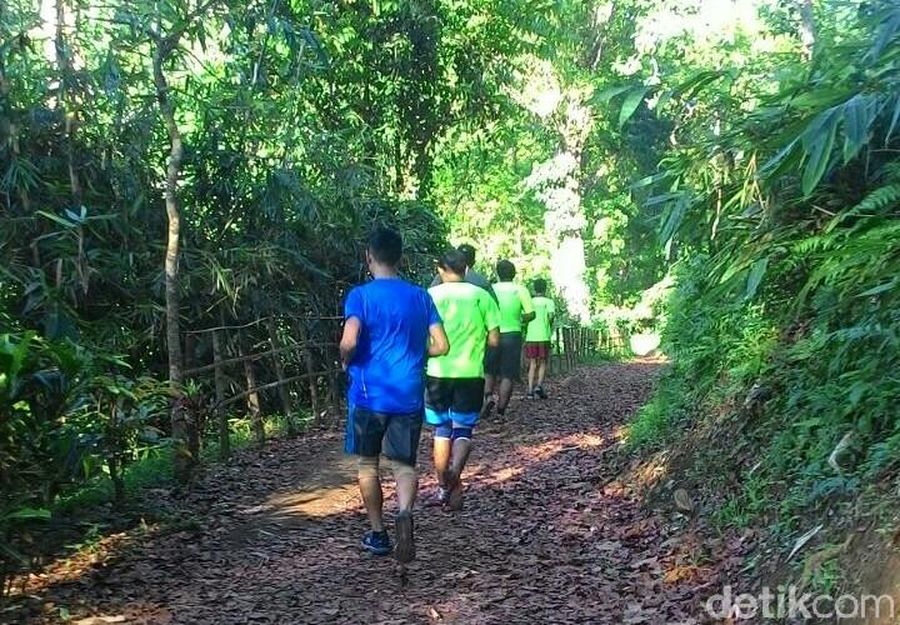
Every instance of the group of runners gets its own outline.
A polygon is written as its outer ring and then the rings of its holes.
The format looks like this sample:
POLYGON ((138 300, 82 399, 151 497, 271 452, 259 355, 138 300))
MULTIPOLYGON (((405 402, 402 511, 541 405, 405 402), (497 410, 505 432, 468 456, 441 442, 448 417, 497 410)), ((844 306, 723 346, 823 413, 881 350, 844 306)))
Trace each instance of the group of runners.
POLYGON ((415 466, 423 421, 433 428, 433 457, 439 487, 426 503, 452 512, 462 508, 464 492, 462 476, 470 452, 474 427, 495 410, 502 417, 506 412, 521 369, 522 346, 529 361, 527 398, 548 398, 544 388, 555 307, 546 294, 546 282, 539 279, 533 282, 534 297, 515 280, 516 269, 508 259, 496 263, 497 282, 492 283, 474 269, 475 249, 467 244, 444 252, 438 261, 436 277, 427 291, 402 279, 398 273, 404 246, 399 232, 378 227, 369 238, 365 257, 373 280, 351 290, 346 299, 340 353, 349 378, 345 452, 358 456, 358 483, 371 528, 362 538, 362 547, 375 555, 393 554, 402 564, 415 559, 413 510, 418 488, 415 466), (395 518, 395 545, 385 528, 379 467, 381 454, 389 460, 394 475, 399 509, 395 518))

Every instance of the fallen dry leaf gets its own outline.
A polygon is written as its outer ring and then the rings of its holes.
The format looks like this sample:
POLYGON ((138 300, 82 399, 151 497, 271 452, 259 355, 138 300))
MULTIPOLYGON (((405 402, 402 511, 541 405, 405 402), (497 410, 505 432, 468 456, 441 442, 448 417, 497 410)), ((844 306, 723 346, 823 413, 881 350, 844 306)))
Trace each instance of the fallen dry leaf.
MULTIPOLYGON (((77 625, 188 623, 194 625, 373 623, 391 625, 431 622, 465 625, 552 623, 556 625, 691 622, 716 588, 713 565, 700 568, 684 558, 687 533, 642 504, 625 477, 633 459, 620 454, 615 434, 647 399, 659 370, 655 364, 609 364, 579 370, 564 380, 553 379, 551 400, 513 403, 503 422, 491 418, 479 426, 465 480, 465 507, 453 515, 430 507, 415 510, 418 559, 406 567, 406 586, 402 586, 394 560, 362 554, 357 543, 368 525, 356 490, 353 460, 342 456, 340 432, 319 432, 297 439, 272 441, 263 452, 243 449, 227 465, 213 465, 186 495, 166 490, 149 493, 147 505, 179 522, 142 527, 105 543, 100 555, 61 563, 28 580, 26 607, 16 615, 24 625, 56 624, 55 611, 43 612, 42 605, 69 606, 77 625), (89 618, 87 614, 126 615, 89 618)), ((746 544, 724 542, 708 548, 724 565, 738 567, 746 544)), ((425 434, 420 450, 421 488, 424 494, 437 486, 425 434)), ((384 481, 387 529, 392 530, 396 504, 389 470, 384 481)))

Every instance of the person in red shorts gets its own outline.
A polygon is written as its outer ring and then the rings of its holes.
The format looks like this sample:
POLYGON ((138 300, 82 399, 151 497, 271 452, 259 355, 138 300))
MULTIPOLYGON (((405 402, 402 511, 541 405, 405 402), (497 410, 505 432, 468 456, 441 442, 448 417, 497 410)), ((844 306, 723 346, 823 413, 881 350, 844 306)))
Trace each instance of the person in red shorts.
POLYGON ((534 296, 532 300, 535 316, 533 320, 528 324, 525 341, 525 355, 529 362, 528 375, 528 388, 527 399, 537 398, 546 399, 547 395, 543 387, 550 354, 553 323, 556 312, 554 301, 546 296, 547 283, 542 279, 536 279, 533 284, 534 296))

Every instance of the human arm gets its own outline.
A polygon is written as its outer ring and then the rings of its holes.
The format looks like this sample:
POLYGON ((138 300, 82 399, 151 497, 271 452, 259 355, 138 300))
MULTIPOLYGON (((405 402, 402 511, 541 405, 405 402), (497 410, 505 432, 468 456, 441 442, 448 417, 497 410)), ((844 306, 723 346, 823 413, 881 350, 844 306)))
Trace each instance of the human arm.
POLYGON ((535 319, 536 315, 532 299, 529 292, 525 287, 519 286, 519 296, 522 306, 522 324, 526 325, 531 321, 535 319))
POLYGON ((435 303, 430 290, 425 293, 425 306, 427 311, 429 336, 428 341, 427 353, 429 357, 437 357, 442 356, 448 353, 450 348, 449 341, 443 326, 443 321, 435 303))
POLYGON ((499 329, 500 321, 500 312, 497 304, 486 292, 482 299, 485 325, 488 330, 487 343, 489 347, 495 347, 499 346, 500 340, 500 333, 499 329))
POLYGON ((450 348, 449 341, 442 323, 434 323, 429 328, 429 334, 428 357, 437 357, 442 356, 448 353, 450 348))
POLYGON ((362 325, 361 320, 357 317, 353 316, 346 319, 341 340, 340 339, 339 349, 343 368, 346 369, 355 354, 362 325))
POLYGON ((349 292, 344 307, 345 322, 341 339, 339 343, 339 349, 342 366, 345 370, 355 355, 363 325, 365 307, 361 291, 356 288, 349 292))

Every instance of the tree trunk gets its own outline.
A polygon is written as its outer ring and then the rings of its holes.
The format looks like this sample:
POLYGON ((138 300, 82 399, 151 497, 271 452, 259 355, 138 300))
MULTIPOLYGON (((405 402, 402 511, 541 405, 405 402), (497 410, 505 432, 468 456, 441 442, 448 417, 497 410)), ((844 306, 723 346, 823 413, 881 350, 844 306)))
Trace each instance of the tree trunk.
POLYGON ((59 72, 59 85, 58 108, 63 117, 64 131, 64 145, 73 201, 75 206, 80 206, 82 202, 82 191, 75 164, 73 143, 76 118, 75 113, 68 110, 69 98, 68 82, 71 71, 70 55, 65 36, 66 19, 65 0, 56 0, 56 22, 55 45, 56 58, 59 72))
POLYGON ((168 224, 167 240, 164 265, 165 269, 166 331, 169 368, 169 381, 174 398, 171 414, 171 434, 174 446, 174 468, 176 478, 183 483, 190 479, 195 462, 188 449, 189 433, 185 410, 182 384, 183 378, 179 306, 179 255, 181 216, 177 196, 177 188, 183 156, 182 136, 176 122, 174 105, 169 96, 169 88, 163 67, 178 41, 167 38, 159 41, 153 59, 153 70, 158 106, 166 128, 170 144, 165 183, 165 202, 168 224))
MULTIPOLYGON (((284 382, 286 378, 280 352, 273 354, 273 362, 277 379, 279 383, 278 389, 287 429, 287 435, 293 437, 297 435, 298 431, 294 419, 292 402, 290 395, 290 390, 284 382)), ((268 323, 268 329, 270 337, 270 342, 272 350, 279 350, 281 346, 277 334, 277 326, 274 320, 270 319, 268 323)))
POLYGON ((340 355, 337 348, 329 346, 326 351, 330 354, 328 359, 331 370, 329 377, 329 400, 331 412, 333 417, 339 417, 342 411, 341 402, 341 377, 343 374, 340 364, 340 355))
POLYGON ((803 57, 805 61, 810 61, 813 56, 816 38, 814 12, 812 4, 812 0, 802 0, 800 11, 801 20, 800 31, 800 37, 803 48, 803 57))
POLYGON ((114 502, 120 505, 124 500, 125 493, 122 472, 122 461, 124 444, 120 436, 122 424, 119 419, 119 410, 116 402, 111 402, 110 407, 109 425, 107 429, 106 456, 107 467, 114 491, 114 502))
POLYGON ((226 460, 230 455, 230 435, 226 409, 223 404, 225 399, 226 387, 224 368, 221 364, 223 358, 221 340, 218 329, 212 332, 212 342, 214 365, 215 400, 216 404, 215 411, 218 428, 219 454, 220 460, 226 460))
POLYGON ((565 304, 569 314, 583 324, 590 322, 590 293, 585 279, 586 261, 582 232, 587 225, 582 198, 582 190, 580 185, 582 152, 593 125, 592 113, 587 103, 592 94, 592 89, 569 87, 565 92, 564 100, 560 104, 561 109, 554 125, 560 137, 560 146, 553 159, 542 167, 544 173, 539 177, 531 179, 529 184, 537 190, 537 197, 545 206, 545 230, 556 245, 551 257, 551 277, 565 304))
POLYGON ((319 405, 317 377, 315 373, 314 357, 309 342, 309 334, 303 321, 297 321, 295 324, 298 336, 301 342, 306 370, 310 401, 310 405, 314 421, 318 421, 319 417, 319 405))
POLYGON ((265 444, 265 430, 262 418, 260 401, 258 392, 254 390, 257 386, 257 382, 253 362, 249 357, 248 351, 245 347, 242 336, 239 340, 239 349, 243 362, 247 392, 247 407, 251 422, 255 442, 260 448, 265 444))

